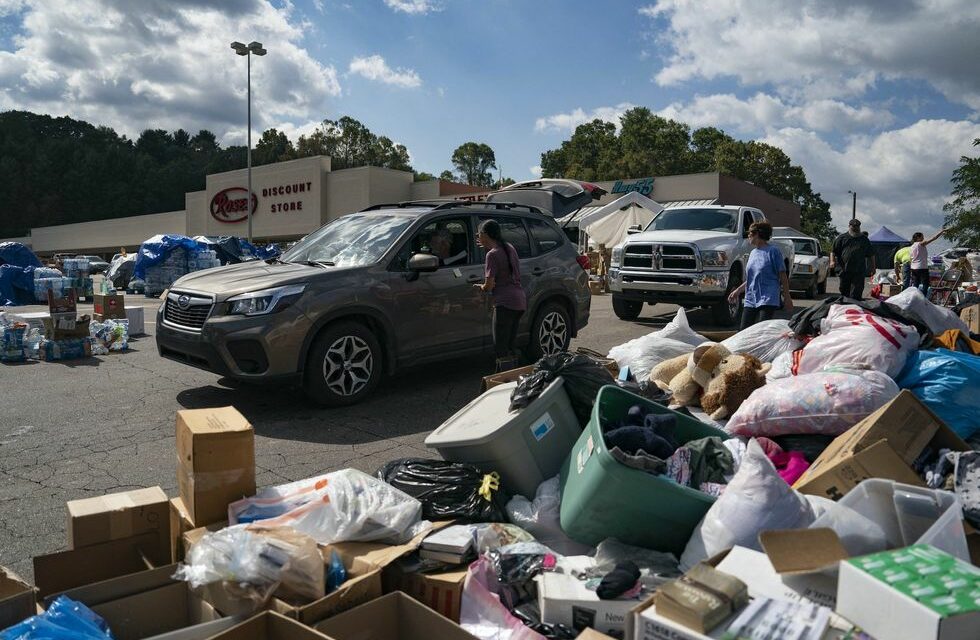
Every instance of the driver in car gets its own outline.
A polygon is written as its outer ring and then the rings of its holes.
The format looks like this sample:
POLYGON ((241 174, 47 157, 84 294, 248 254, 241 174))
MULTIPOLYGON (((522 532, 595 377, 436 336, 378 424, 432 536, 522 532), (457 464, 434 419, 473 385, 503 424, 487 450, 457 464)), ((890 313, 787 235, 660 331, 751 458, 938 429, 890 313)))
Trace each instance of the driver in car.
POLYGON ((454 255, 450 255, 452 250, 452 238, 450 232, 445 229, 439 229, 432 234, 429 239, 430 253, 440 259, 440 266, 448 266, 465 262, 467 254, 465 249, 454 255))

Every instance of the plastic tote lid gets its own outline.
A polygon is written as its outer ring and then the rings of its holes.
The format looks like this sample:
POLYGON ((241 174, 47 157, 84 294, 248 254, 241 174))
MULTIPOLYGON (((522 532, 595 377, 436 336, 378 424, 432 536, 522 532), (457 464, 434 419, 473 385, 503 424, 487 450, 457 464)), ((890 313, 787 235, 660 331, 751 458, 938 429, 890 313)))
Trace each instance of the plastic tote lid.
POLYGON ((485 392, 459 411, 431 433, 425 440, 426 446, 434 448, 480 444, 498 437, 504 427, 525 424, 517 418, 523 414, 537 415, 534 408, 541 401, 550 406, 549 398, 562 388, 563 379, 559 377, 548 385, 538 398, 522 411, 509 412, 511 393, 517 386, 516 382, 499 385, 485 392))

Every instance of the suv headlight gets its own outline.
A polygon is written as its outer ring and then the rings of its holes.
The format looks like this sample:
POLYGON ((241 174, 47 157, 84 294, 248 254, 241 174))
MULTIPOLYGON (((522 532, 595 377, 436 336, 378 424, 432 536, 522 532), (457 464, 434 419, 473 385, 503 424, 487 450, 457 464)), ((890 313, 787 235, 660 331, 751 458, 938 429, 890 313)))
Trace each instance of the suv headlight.
POLYGON ((228 314, 250 316, 263 315, 280 311, 297 301, 305 290, 305 284, 291 285, 247 293, 236 296, 228 300, 228 314))
POLYGON ((706 267, 726 267, 728 264, 728 257, 726 251, 707 250, 701 252, 702 265, 706 267))
POLYGON ((610 267, 617 268, 621 266, 622 257, 624 249, 621 245, 612 249, 610 267))

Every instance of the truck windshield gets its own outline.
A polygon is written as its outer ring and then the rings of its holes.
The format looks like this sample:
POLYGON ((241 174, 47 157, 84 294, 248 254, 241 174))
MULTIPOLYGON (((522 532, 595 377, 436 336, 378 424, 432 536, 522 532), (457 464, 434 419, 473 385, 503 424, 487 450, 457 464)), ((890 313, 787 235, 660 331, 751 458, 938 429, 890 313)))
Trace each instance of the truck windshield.
POLYGON ((795 254, 800 255, 816 255, 815 245, 812 241, 806 240, 795 240, 794 238, 793 242, 795 254))
POLYGON ((284 262, 312 262, 334 266, 361 266, 376 263, 385 252, 412 222, 411 216, 375 214, 352 214, 343 216, 305 237, 281 257, 284 262))
POLYGON ((647 227, 646 231, 685 230, 718 231, 732 233, 736 233, 738 221, 737 211, 733 211, 721 209, 669 209, 661 212, 647 227))

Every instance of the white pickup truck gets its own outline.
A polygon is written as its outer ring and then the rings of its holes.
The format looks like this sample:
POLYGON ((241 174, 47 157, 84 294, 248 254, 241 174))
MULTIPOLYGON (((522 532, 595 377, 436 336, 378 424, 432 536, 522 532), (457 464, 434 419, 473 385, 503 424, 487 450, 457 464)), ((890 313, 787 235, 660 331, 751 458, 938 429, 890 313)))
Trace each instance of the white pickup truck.
POLYGON ((774 227, 773 239, 783 239, 792 241, 795 255, 794 264, 790 279, 790 289, 804 291, 804 296, 809 299, 815 298, 818 293, 826 293, 827 280, 829 273, 829 256, 821 250, 818 240, 790 227, 774 227))
MULTIPOLYGON (((727 302, 728 294, 744 281, 745 265, 752 247, 748 240, 748 228, 753 222, 766 220, 763 212, 756 208, 741 206, 696 206, 662 210, 643 231, 633 228, 625 242, 614 248, 608 277, 614 311, 620 319, 633 320, 638 317, 644 304, 670 303, 686 307, 710 307, 716 324, 729 326, 735 324, 740 317, 741 301, 735 304, 727 302)), ((791 272, 794 259, 793 244, 790 240, 773 240, 782 252, 787 272, 791 272)))

